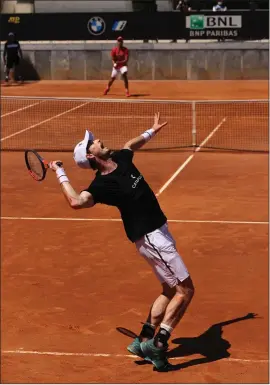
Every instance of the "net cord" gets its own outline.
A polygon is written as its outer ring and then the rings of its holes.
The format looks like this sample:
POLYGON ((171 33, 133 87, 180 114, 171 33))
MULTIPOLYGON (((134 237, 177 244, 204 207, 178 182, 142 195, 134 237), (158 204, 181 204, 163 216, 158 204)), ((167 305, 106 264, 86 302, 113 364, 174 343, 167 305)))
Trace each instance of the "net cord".
POLYGON ((125 99, 120 99, 92 98, 70 97, 53 97, 31 96, 1 96, 1 99, 28 100, 45 100, 52 101, 56 100, 71 101, 99 102, 103 103, 140 103, 144 104, 151 103, 161 104, 176 103, 182 103, 189 104, 193 102, 197 104, 225 103, 250 103, 254 102, 258 103, 262 102, 263 103, 268 102, 269 104, 269 99, 249 99, 243 100, 245 99, 215 100, 177 100, 170 99, 172 100, 164 99, 165 100, 159 99, 131 99, 133 98, 125 99))

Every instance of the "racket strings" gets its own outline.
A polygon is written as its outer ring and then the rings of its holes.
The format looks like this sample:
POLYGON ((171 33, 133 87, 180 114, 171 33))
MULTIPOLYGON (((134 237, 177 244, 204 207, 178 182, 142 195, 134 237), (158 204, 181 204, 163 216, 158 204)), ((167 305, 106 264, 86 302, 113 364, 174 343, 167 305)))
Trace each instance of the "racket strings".
POLYGON ((42 178, 44 173, 44 169, 41 162, 34 153, 30 152, 27 154, 27 158, 30 169, 30 171, 37 179, 41 179, 42 178))

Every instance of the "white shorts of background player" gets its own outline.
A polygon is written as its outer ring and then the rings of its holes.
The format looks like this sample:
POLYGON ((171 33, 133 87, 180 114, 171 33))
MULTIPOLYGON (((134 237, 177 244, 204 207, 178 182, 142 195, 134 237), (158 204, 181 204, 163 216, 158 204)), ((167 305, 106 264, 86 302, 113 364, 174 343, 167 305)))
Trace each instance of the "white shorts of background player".
POLYGON ((116 78, 118 74, 121 74, 122 75, 128 72, 128 70, 127 66, 124 66, 118 69, 114 68, 113 67, 111 77, 114 78, 116 78))

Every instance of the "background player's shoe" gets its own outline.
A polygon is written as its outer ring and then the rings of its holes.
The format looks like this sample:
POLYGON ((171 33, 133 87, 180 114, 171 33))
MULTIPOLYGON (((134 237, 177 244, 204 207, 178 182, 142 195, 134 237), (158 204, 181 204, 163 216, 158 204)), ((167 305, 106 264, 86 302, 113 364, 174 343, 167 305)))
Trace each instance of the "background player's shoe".
POLYGON ((151 362, 151 360, 143 354, 142 349, 141 351, 140 343, 141 343, 139 338, 137 336, 133 341, 127 348, 128 351, 133 354, 139 357, 151 362))
POLYGON ((111 88, 107 87, 104 92, 104 95, 107 95, 110 90, 110 89, 111 88))
POLYGON ((154 339, 152 339, 145 342, 141 342, 140 347, 144 355, 150 359, 157 371, 168 371, 170 370, 172 366, 168 361, 166 353, 168 348, 168 345, 162 348, 159 348, 154 345, 154 339))
POLYGON ((126 91, 126 97, 130 97, 130 95, 129 91, 126 91))

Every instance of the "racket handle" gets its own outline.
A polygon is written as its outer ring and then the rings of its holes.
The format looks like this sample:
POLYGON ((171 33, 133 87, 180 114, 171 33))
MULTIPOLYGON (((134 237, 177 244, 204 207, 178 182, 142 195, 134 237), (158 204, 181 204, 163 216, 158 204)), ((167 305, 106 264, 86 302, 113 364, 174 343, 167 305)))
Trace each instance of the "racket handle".
POLYGON ((64 165, 62 164, 64 163, 60 162, 55 163, 58 165, 56 166, 62 167, 64 165))

